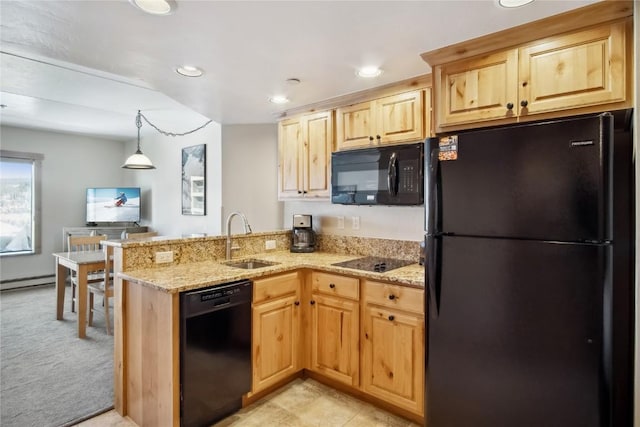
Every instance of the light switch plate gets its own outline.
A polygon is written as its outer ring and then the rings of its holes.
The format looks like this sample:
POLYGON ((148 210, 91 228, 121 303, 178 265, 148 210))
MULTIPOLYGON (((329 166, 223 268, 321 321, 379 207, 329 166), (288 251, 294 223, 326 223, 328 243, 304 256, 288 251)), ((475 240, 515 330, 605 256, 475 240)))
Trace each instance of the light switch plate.
POLYGON ((337 219, 337 228, 340 229, 344 229, 345 225, 344 220, 344 216, 338 216, 337 219))
POLYGON ((155 255, 155 261, 157 264, 164 263, 169 263, 173 262, 173 251, 166 251, 164 252, 156 252, 155 255))
POLYGON ((276 241, 274 240, 266 240, 265 243, 265 249, 267 250, 276 249, 276 241))

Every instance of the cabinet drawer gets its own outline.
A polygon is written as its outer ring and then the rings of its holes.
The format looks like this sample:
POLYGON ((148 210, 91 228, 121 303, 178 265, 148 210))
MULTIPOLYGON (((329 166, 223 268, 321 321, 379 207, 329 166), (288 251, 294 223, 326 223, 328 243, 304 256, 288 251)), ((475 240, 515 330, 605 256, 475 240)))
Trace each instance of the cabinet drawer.
POLYGON ((390 307, 421 314, 424 314, 424 290, 378 282, 369 281, 365 281, 363 290, 365 302, 390 307))
POLYGON ((355 278, 346 277, 338 275, 318 272, 312 272, 312 291, 322 293, 329 295, 338 296, 348 298, 355 300, 359 300, 359 280, 355 278))
POLYGON ((296 294, 299 288, 299 272, 290 273, 256 280, 253 281, 253 303, 258 303, 271 300, 285 295, 296 294))

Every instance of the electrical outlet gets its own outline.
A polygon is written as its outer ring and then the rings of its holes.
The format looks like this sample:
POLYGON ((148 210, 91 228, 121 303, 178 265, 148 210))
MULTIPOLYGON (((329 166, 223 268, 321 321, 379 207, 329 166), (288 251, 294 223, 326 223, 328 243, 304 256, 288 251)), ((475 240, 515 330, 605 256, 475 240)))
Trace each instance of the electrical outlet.
POLYGON ((360 220, 359 216, 352 216, 352 229, 356 230, 360 229, 360 220))
POLYGON ((276 249, 276 241, 274 240, 266 240, 265 243, 265 249, 268 250, 276 249))
POLYGON ((156 252, 155 255, 155 261, 157 264, 164 263, 169 263, 173 262, 173 251, 166 251, 164 252, 156 252))
POLYGON ((344 229, 345 227, 345 222, 344 216, 338 216, 337 219, 337 228, 340 229, 344 229))

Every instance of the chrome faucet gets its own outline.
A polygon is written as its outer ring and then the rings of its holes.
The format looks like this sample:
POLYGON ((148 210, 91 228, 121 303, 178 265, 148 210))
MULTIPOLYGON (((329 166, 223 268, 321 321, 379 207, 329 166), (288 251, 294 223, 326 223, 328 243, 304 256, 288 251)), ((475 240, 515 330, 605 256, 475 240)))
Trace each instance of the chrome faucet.
MULTIPOLYGON (((226 259, 229 260, 231 259, 231 252, 232 248, 231 237, 231 223, 234 216, 240 216, 243 221, 243 225, 245 234, 251 234, 252 232, 251 228, 244 214, 240 212, 233 212, 227 217, 226 236, 226 259)), ((239 249, 237 247, 232 249, 239 249)))

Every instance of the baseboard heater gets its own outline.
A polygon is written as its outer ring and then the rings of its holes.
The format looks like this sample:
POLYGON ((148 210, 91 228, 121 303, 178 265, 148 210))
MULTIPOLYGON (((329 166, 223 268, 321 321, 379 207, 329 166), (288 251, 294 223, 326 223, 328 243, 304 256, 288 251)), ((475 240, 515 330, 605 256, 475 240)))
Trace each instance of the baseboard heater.
POLYGON ((39 276, 23 278, 10 279, 4 280, 0 280, 0 290, 6 290, 47 284, 51 284, 55 283, 55 275, 42 275, 44 276, 39 276))

